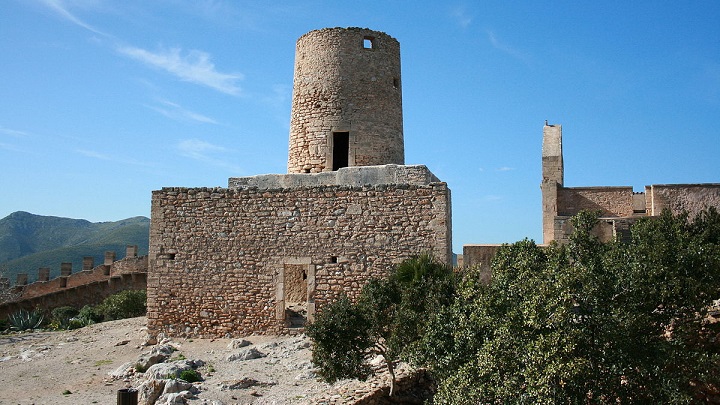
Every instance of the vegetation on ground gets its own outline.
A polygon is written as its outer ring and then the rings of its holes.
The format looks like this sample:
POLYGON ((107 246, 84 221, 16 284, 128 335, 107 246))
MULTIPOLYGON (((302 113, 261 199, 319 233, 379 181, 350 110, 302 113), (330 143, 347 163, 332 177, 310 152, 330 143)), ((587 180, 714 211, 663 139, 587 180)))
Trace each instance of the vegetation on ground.
POLYGON ((21 309, 8 316, 8 323, 11 330, 18 331, 32 330, 40 327, 44 320, 44 315, 42 310, 37 309, 33 311, 29 311, 21 309))
POLYGON ((394 391, 395 376, 394 369, 395 363, 413 350, 414 346, 425 333, 426 313, 436 306, 449 304, 453 293, 452 269, 438 262, 427 254, 402 262, 389 277, 382 279, 372 279, 363 288, 357 303, 353 303, 345 296, 326 307, 306 329, 307 334, 314 340, 313 363, 319 367, 321 376, 330 383, 343 378, 365 379, 374 372, 369 362, 375 356, 382 356, 391 378, 390 396, 394 391))
POLYGON ((323 310, 309 329, 315 344, 313 360, 327 380, 368 375, 367 355, 377 352, 376 345, 388 348, 390 362, 404 358, 417 367, 427 367, 439 382, 435 404, 514 403, 550 404, 565 403, 701 403, 707 389, 720 386, 720 351, 718 323, 711 322, 706 314, 720 294, 720 214, 712 207, 690 220, 687 215, 674 216, 666 211, 660 217, 639 219, 631 228, 632 236, 630 243, 601 243, 592 233, 598 214, 583 212, 571 220, 575 230, 569 243, 540 247, 528 239, 501 248, 492 263, 492 279, 487 285, 481 282, 479 269, 469 268, 447 278, 453 284, 439 289, 430 279, 411 295, 420 303, 407 314, 403 313, 402 287, 395 272, 387 279, 370 282, 356 304, 344 297, 323 310), (368 299, 377 305, 366 305, 368 299))
MULTIPOLYGON (((125 290, 107 297, 103 302, 95 306, 86 305, 79 310, 71 306, 58 307, 50 311, 50 321, 47 326, 52 329, 76 329, 100 322, 140 316, 146 314, 146 290, 125 290)), ((9 316, 7 323, 12 330, 20 331, 39 328, 47 318, 44 310, 38 307, 35 311, 18 310, 9 316)))

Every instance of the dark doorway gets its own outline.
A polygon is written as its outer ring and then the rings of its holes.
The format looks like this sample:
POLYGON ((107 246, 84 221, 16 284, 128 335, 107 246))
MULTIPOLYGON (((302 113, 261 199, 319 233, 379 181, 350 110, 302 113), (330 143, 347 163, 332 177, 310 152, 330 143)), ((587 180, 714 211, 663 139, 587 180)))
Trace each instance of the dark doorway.
POLYGON ((348 167, 349 163, 349 132, 333 132, 333 172, 341 168, 348 167))

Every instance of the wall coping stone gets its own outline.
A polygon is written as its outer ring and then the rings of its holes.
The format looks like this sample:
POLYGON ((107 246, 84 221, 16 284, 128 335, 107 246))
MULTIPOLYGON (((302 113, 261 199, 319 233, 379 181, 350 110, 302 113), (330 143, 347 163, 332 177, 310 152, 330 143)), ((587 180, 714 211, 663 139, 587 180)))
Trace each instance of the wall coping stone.
POLYGON ((426 186, 441 181, 424 165, 403 165, 387 164, 389 165, 345 167, 333 172, 309 173, 269 174, 244 177, 229 178, 228 183, 229 188, 239 189, 256 188, 261 190, 299 188, 321 186, 354 186, 402 184, 426 186))

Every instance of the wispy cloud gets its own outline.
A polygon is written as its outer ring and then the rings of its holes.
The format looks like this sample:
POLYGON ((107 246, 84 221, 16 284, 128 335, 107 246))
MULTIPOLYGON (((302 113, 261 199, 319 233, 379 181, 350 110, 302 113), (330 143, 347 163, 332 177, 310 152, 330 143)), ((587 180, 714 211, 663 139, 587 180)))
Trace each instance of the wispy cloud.
POLYGON ((464 5, 460 5, 451 10, 451 16, 459 26, 463 28, 467 28, 471 24, 473 20, 473 16, 468 13, 464 5))
POLYGON ((18 137, 26 137, 30 134, 24 131, 16 130, 11 129, 0 126, 0 134, 9 135, 9 136, 18 137))
POLYGON ((69 11, 68 1, 58 0, 40 0, 40 2, 46 6, 62 18, 70 22, 88 30, 94 33, 104 36, 110 37, 110 35, 97 29, 84 21, 69 11))
POLYGON ((109 161, 113 159, 108 155, 99 153, 99 152, 81 149, 80 150, 76 150, 76 152, 87 157, 93 158, 101 160, 105 160, 109 161))
POLYGON ((76 149, 75 152, 88 158, 100 160, 108 162, 112 162, 121 164, 139 166, 153 166, 149 163, 131 159, 126 159, 120 156, 106 154, 91 150, 83 149, 76 149))
POLYGON ((483 200, 487 202, 494 202, 503 200, 503 197, 498 195, 487 195, 483 197, 483 200))
POLYGON ((193 159, 205 163, 220 167, 226 168, 236 172, 241 172, 241 168, 217 156, 231 152, 231 150, 222 146, 215 145, 205 141, 197 139, 187 139, 178 143, 176 147, 181 156, 193 159))
POLYGON ((144 49, 130 46, 118 46, 118 52, 148 65, 168 72, 185 81, 206 86, 224 93, 234 95, 240 95, 240 88, 236 83, 244 78, 241 73, 224 73, 217 71, 208 53, 197 50, 190 50, 183 56, 181 48, 162 49, 156 52, 149 51, 144 49))
POLYGON ((178 104, 165 100, 157 100, 162 105, 145 105, 149 108, 171 119, 181 121, 193 121, 202 123, 217 124, 219 123, 215 120, 202 114, 187 110, 178 104))
POLYGON ((526 55, 514 48, 504 43, 499 39, 497 37, 493 31, 487 30, 488 39, 492 47, 502 52, 507 54, 512 57, 520 60, 527 63, 528 58, 526 55))
POLYGON ((14 152, 20 152, 21 150, 21 149, 12 144, 4 143, 0 142, 0 149, 2 149, 14 152))
POLYGON ((505 167, 500 167, 496 169, 496 171, 500 171, 502 172, 515 170, 514 168, 510 167, 509 167, 503 166, 505 167))

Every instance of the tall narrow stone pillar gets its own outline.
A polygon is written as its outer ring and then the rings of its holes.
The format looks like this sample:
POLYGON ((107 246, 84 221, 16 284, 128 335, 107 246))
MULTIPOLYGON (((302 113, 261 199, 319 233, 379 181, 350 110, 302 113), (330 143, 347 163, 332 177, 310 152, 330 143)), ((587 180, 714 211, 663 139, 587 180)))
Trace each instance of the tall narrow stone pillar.
POLYGON ((19 273, 17 274, 16 285, 21 286, 27 285, 28 283, 28 274, 26 273, 19 273))
POLYGON ((61 277, 71 276, 72 272, 72 263, 70 262, 64 262, 62 263, 61 264, 61 269, 60 273, 61 277))
POLYGON ((116 258, 116 252, 112 251, 107 251, 105 252, 104 261, 104 265, 108 266, 113 264, 115 262, 116 258))
POLYGON ((94 267, 94 257, 90 256, 87 256, 83 257, 83 265, 82 270, 84 271, 88 271, 93 269, 94 267))
POLYGON ((50 277, 50 268, 46 267, 43 267, 38 269, 38 281, 45 282, 49 281, 50 277))
POLYGON ((126 248, 126 258, 134 258, 138 256, 138 246, 136 245, 127 245, 126 248))
POLYGON ((547 244, 556 239, 555 230, 555 219, 558 213, 558 192, 563 187, 564 179, 564 173, 562 149, 562 125, 549 125, 546 120, 543 130, 542 161, 542 181, 541 185, 542 199, 543 239, 543 243, 547 244))

